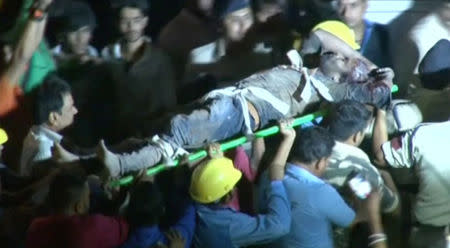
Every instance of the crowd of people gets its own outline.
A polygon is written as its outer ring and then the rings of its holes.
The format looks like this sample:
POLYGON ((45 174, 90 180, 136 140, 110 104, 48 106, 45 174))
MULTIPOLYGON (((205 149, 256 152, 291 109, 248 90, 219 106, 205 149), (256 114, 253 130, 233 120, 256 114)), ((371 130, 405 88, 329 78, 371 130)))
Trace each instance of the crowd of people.
POLYGON ((450 243, 450 157, 446 154, 450 148, 450 2, 437 0, 436 7, 411 30, 407 40, 397 36, 398 43, 405 43, 403 62, 389 42, 395 34, 388 27, 364 18, 370 0, 303 1, 291 0, 197 0, 173 1, 171 9, 160 12, 153 10, 165 0, 0 0, 0 247, 52 248, 225 247, 277 247, 324 248, 377 247, 447 248, 450 243), (219 143, 241 135, 249 142, 225 152, 219 143), (295 118, 318 110, 326 114, 298 127, 295 118), (270 126, 277 126, 280 134, 263 138, 255 132, 270 126), (189 155, 199 149, 206 149, 206 156, 190 162, 189 155), (405 47, 412 44, 419 56, 414 56, 405 47), (161 164, 163 169, 155 172, 148 169, 161 164), (118 180, 131 175, 134 180, 118 180))

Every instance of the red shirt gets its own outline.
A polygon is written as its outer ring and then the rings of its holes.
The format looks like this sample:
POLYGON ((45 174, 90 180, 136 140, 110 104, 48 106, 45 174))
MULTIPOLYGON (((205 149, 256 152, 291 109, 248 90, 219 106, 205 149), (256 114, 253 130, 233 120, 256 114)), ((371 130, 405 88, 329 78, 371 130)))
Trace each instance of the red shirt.
POLYGON ((101 215, 92 215, 88 216, 51 216, 42 218, 38 218, 33 221, 29 228, 26 240, 26 247, 30 248, 114 248, 119 246, 127 239, 129 228, 128 224, 124 220, 120 218, 109 217, 101 215))
POLYGON ((7 79, 3 77, 4 78, 0 78, 0 117, 2 117, 17 107, 20 99, 22 97, 23 93, 20 87, 17 85, 10 83, 7 79))

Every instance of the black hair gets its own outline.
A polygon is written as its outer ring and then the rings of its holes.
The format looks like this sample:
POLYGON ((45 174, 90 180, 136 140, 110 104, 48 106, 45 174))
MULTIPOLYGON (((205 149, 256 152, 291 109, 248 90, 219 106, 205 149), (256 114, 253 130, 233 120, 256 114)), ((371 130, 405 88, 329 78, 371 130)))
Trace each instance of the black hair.
POLYGON ((257 11, 261 10, 263 5, 266 4, 272 4, 277 5, 284 9, 287 5, 288 1, 286 0, 254 0, 252 1, 251 1, 253 8, 257 11))
POLYGON ((148 0, 113 0, 111 4, 113 9, 116 11, 118 17, 120 15, 120 11, 124 8, 128 7, 131 8, 136 8, 140 10, 144 16, 147 16, 150 8, 148 0))
POLYGON ((332 136, 339 141, 344 141, 353 135, 359 132, 364 131, 367 126, 372 114, 365 106, 364 104, 351 100, 345 100, 333 105, 330 113, 324 122, 332 136))
POLYGON ((130 193, 130 199, 128 207, 126 211, 126 217, 129 223, 134 227, 148 226, 157 225, 161 217, 164 213, 164 203, 162 193, 157 185, 149 182, 140 183, 133 188, 130 193))
POLYGON ((289 161, 295 161, 308 164, 330 156, 335 143, 333 138, 326 129, 317 126, 315 127, 311 127, 300 131, 298 136, 297 136, 292 149, 290 153, 289 161))
POLYGON ((64 101, 63 97, 67 94, 71 94, 71 88, 67 82, 54 74, 51 74, 45 78, 44 81, 37 90, 36 102, 35 109, 35 123, 38 125, 42 124, 48 121, 50 113, 55 112, 61 113, 61 110, 64 105, 64 101))
POLYGON ((85 26, 88 26, 92 28, 95 28, 97 24, 96 17, 94 13, 88 4, 81 2, 77 1, 73 1, 65 8, 65 12, 61 18, 61 32, 63 33, 75 31, 85 26))
POLYGON ((75 169, 66 169, 61 171, 55 176, 51 182, 49 187, 48 200, 49 205, 52 210, 57 211, 65 210, 75 203, 81 200, 86 189, 87 177, 81 170, 75 169))

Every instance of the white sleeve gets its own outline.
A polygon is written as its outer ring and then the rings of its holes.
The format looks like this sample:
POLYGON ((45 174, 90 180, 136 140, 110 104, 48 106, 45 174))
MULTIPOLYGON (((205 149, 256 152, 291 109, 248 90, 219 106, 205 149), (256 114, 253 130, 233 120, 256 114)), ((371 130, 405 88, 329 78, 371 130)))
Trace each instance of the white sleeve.
POLYGON ((397 137, 383 144, 382 148, 386 162, 392 167, 397 168, 405 168, 403 167, 409 168, 413 166, 413 162, 414 160, 413 155, 411 151, 412 147, 411 146, 410 140, 412 132, 409 132, 400 137, 397 137))

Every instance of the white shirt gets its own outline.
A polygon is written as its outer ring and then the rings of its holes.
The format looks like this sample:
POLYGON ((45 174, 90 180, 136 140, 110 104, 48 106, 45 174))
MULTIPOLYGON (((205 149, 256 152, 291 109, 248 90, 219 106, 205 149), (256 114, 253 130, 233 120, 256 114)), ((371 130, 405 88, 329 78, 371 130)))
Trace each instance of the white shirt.
MULTIPOLYGON (((108 45, 103 48, 101 52, 101 57, 106 60, 120 59, 122 58, 122 54, 121 50, 122 50, 121 46, 121 42, 120 40, 116 42, 108 45)), ((146 37, 143 37, 145 42, 149 42, 150 43, 152 41, 151 38, 144 36, 146 37)))
POLYGON ((38 126, 34 126, 31 128, 24 141, 21 157, 20 164, 20 174, 23 176, 27 176, 31 174, 33 163, 39 161, 51 158, 52 154, 52 148, 55 142, 58 143, 64 138, 59 134, 41 125, 38 126))
MULTIPOLYGON (((62 45, 60 44, 56 46, 51 50, 53 56, 55 56, 57 57, 63 54, 64 52, 62 50, 62 45)), ((98 57, 99 55, 96 49, 93 47, 89 45, 87 48, 88 55, 92 56, 93 57, 98 57)))
POLYGON ((413 210, 416 218, 420 223, 435 226, 444 226, 450 224, 450 158, 449 154, 450 150, 450 121, 447 122, 422 124, 401 136, 383 144, 382 148, 384 153, 385 159, 390 166, 397 168, 405 167, 408 168, 415 168, 419 177, 419 192, 417 196, 415 205, 413 210))

